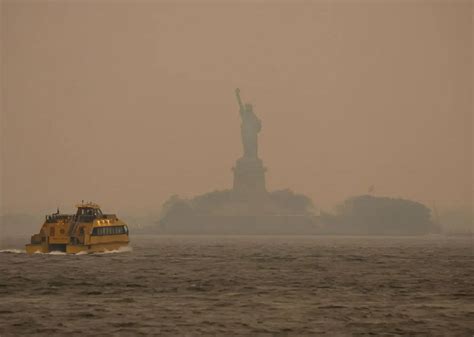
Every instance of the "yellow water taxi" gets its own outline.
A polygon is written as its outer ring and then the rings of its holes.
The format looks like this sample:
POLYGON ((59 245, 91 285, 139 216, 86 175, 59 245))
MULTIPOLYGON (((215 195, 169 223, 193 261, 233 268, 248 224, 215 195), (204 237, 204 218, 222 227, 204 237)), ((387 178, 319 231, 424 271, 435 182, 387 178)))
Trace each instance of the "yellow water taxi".
POLYGON ((75 215, 63 214, 58 211, 50 215, 47 215, 39 233, 31 236, 31 243, 26 245, 26 251, 28 254, 39 253, 48 253, 53 251, 57 251, 75 254, 85 252, 85 253, 102 252, 116 250, 128 246, 129 242, 129 233, 127 225, 114 214, 103 214, 98 204, 89 202, 77 205, 77 211, 75 215))

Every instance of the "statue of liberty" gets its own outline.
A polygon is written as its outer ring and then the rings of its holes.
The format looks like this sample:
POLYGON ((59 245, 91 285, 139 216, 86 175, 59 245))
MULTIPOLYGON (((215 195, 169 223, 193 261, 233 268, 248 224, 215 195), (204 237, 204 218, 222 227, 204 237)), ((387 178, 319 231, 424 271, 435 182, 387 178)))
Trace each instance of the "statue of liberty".
POLYGON ((241 127, 241 136, 243 145, 244 155, 245 158, 254 159, 258 158, 258 143, 257 136, 261 129, 261 122, 260 120, 253 111, 252 105, 247 103, 244 105, 241 100, 240 95, 240 90, 238 87, 235 91, 240 110, 240 114, 242 122, 241 127))

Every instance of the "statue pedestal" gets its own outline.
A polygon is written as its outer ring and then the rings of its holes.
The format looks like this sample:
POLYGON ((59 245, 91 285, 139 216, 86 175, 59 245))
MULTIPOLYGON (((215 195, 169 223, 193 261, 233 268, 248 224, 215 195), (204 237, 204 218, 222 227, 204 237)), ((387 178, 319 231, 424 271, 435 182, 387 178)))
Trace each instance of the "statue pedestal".
POLYGON ((258 199, 267 194, 265 182, 265 173, 266 169, 263 165, 261 159, 254 158, 243 157, 237 160, 236 165, 233 169, 234 174, 233 187, 233 192, 237 197, 248 200, 256 198, 258 199))

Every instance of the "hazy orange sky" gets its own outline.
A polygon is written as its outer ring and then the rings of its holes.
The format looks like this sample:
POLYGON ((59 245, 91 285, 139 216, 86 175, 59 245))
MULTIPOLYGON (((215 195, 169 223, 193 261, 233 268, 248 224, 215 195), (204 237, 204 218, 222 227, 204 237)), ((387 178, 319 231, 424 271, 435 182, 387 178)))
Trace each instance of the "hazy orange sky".
POLYGON ((57 205, 69 211, 80 199, 96 201, 106 210, 140 214, 158 210, 164 200, 172 194, 190 196, 232 186, 232 166, 241 154, 240 123, 234 88, 240 87, 243 100, 252 102, 263 124, 260 140, 260 155, 267 169, 268 190, 287 188, 310 196, 315 204, 328 209, 349 196, 366 193, 369 186, 375 184, 375 194, 407 198, 446 207, 472 203, 473 2, 469 1, 317 1, 246 2, 219 1, 166 2, 102 1, 1 1, 2 159, 2 204, 4 213, 54 211, 57 205))

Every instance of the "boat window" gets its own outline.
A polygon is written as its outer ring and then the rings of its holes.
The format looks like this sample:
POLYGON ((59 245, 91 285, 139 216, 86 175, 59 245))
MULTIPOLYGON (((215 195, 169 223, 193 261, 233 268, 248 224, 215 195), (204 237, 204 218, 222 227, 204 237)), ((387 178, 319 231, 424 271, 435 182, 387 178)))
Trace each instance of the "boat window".
POLYGON ((128 228, 125 226, 107 226, 105 227, 95 227, 92 232, 92 236, 117 235, 128 234, 128 228))
POLYGON ((94 220, 95 218, 100 217, 102 213, 100 209, 90 208, 86 208, 88 207, 82 208, 82 207, 77 210, 76 217, 80 222, 90 222, 94 220))
POLYGON ((55 227, 50 227, 50 236, 55 236, 55 227))

